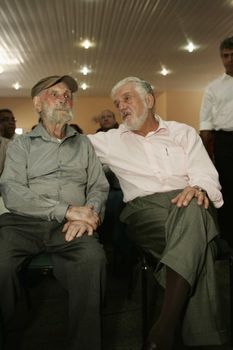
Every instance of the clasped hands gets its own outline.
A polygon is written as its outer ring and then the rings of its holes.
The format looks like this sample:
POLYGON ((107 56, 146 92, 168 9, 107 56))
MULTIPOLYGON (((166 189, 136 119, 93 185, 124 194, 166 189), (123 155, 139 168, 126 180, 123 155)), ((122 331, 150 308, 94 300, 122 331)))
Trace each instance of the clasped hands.
POLYGON ((181 192, 175 197, 170 201, 178 207, 184 207, 188 206, 193 197, 197 199, 197 204, 204 207, 206 210, 209 206, 209 200, 207 195, 205 191, 201 189, 196 186, 190 187, 192 186, 188 186, 184 188, 182 192, 181 192))
POLYGON ((94 231, 98 226, 100 222, 99 216, 98 215, 94 210, 93 206, 84 206, 80 207, 76 206, 70 206, 67 210, 65 218, 67 219, 67 221, 64 225, 62 232, 66 233, 65 234, 65 239, 66 241, 70 241, 74 239, 76 237, 81 237, 83 234, 92 235, 94 231))

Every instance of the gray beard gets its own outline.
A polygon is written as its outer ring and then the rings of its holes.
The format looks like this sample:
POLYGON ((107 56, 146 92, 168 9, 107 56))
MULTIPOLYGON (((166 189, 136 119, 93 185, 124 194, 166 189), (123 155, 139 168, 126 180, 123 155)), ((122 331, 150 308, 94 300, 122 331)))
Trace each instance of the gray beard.
POLYGON ((55 124, 59 123, 60 124, 65 124, 73 119, 73 114, 71 110, 61 110, 51 110, 53 111, 46 109, 48 110, 43 110, 41 113, 41 118, 45 120, 50 123, 55 124))
POLYGON ((125 120, 123 123, 128 130, 134 131, 139 130, 146 120, 147 118, 147 110, 146 107, 142 115, 138 117, 133 119, 132 121, 131 119, 130 126, 125 120))

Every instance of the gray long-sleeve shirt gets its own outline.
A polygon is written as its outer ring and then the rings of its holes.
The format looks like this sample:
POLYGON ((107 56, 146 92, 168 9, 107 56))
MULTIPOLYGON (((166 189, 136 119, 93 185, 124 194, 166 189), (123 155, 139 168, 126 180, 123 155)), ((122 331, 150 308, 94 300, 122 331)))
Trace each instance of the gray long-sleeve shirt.
POLYGON ((98 214, 103 214, 105 203, 108 193, 108 183, 103 172, 101 164, 96 156, 93 148, 86 136, 78 134, 73 128, 66 126, 66 136, 62 141, 52 138, 40 123, 34 130, 29 133, 19 136, 9 145, 7 152, 5 166, 0 182, 0 186, 5 206, 12 212, 27 216, 38 217, 45 220, 56 220, 62 223, 69 205, 83 206, 86 205, 94 205, 94 209, 98 214))

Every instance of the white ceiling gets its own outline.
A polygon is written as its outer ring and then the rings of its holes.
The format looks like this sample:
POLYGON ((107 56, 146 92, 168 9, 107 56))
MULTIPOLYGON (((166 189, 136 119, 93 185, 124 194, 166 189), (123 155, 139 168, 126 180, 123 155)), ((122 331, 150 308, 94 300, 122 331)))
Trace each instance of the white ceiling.
POLYGON ((90 87, 87 91, 79 91, 80 95, 104 96, 108 95, 112 86, 119 80, 127 76, 139 76, 151 82, 158 91, 165 90, 186 89, 190 90, 203 89, 209 81, 213 79, 223 71, 218 52, 219 42, 226 37, 233 35, 233 0, 0 0, 0 65, 4 68, 4 72, 0 75, 0 96, 29 96, 31 87, 40 79, 48 75, 61 74, 70 74, 80 82, 86 82, 90 87), (181 48, 187 44, 187 40, 191 40, 201 48, 190 55, 181 48), (89 38, 95 42, 95 47, 86 50, 80 47, 80 39, 89 38), (11 59, 17 59, 21 64, 1 64, 3 49, 11 59), (85 77, 79 72, 80 66, 85 64, 90 67, 93 72, 85 77), (165 77, 157 74, 163 64, 173 72, 165 77), (22 89, 16 91, 11 86, 17 81, 22 85, 22 89))

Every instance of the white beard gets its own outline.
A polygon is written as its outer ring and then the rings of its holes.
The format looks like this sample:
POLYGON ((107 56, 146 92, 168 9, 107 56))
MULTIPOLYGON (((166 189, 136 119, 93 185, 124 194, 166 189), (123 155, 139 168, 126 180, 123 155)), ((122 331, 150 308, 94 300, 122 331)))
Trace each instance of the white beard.
POLYGON ((139 130, 145 122, 147 118, 147 109, 145 106, 144 109, 143 114, 137 117, 135 117, 135 116, 128 121, 127 120, 126 118, 123 122, 127 129, 132 131, 139 130))
POLYGON ((54 109, 47 107, 49 106, 44 105, 41 112, 41 117, 46 120, 50 123, 54 123, 65 124, 73 119, 73 114, 71 110, 64 107, 60 109, 58 109, 54 108, 54 109))

